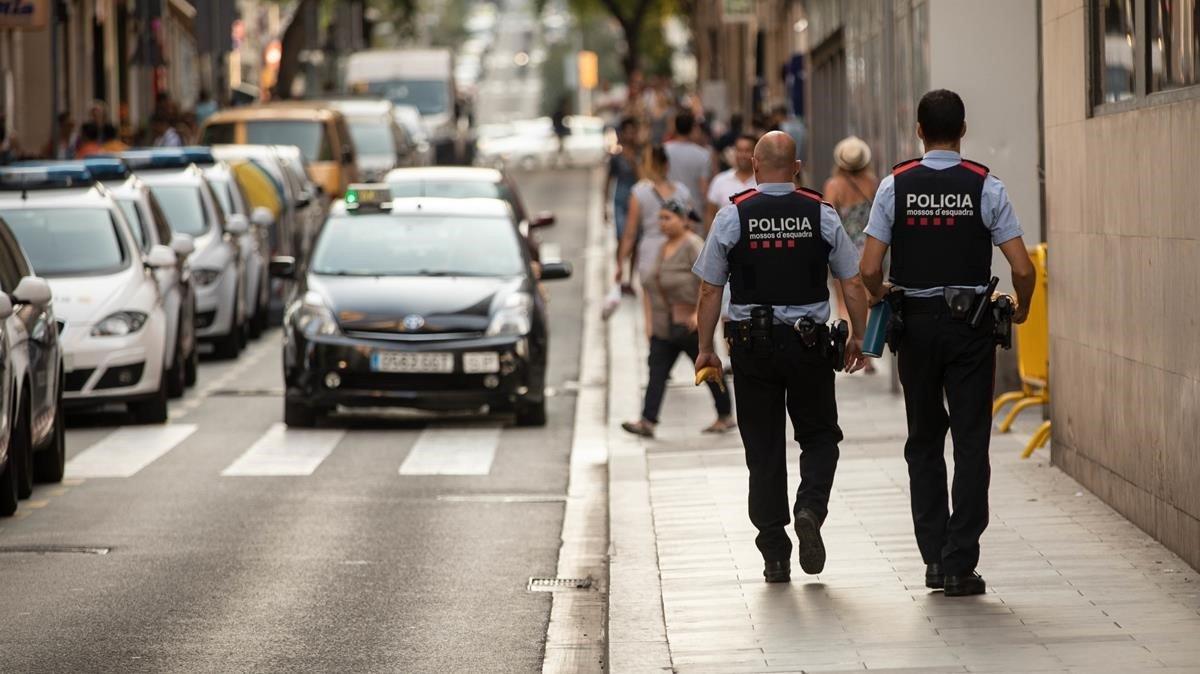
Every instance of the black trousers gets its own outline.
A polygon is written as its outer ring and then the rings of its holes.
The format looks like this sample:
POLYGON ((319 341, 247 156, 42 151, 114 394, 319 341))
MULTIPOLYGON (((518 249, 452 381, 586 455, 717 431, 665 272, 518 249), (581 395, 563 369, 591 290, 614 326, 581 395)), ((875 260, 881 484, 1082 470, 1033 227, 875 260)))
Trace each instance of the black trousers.
POLYGON ((730 347, 739 427, 749 471, 749 516, 758 531, 756 544, 766 561, 778 561, 791 558, 792 543, 786 531, 790 521, 785 413, 790 416, 800 448, 800 482, 794 506, 796 512, 803 508, 813 511, 822 522, 825 518, 839 455, 838 443, 844 438, 838 425, 833 369, 820 350, 805 348, 789 330, 777 331, 774 346, 765 355, 737 345, 730 347))
MULTIPOLYGON (((693 332, 684 338, 673 340, 651 337, 648 359, 649 375, 642 415, 643 419, 657 424, 670 372, 680 354, 685 353, 694 362, 699 352, 698 333, 693 332)), ((728 390, 723 390, 716 384, 709 381, 708 386, 713 397, 718 416, 729 416, 732 412, 732 403, 728 390)))
POLYGON ((995 361, 995 352, 990 315, 974 330, 966 322, 953 320, 944 312, 904 315, 904 329, 899 348, 899 375, 904 391, 908 431, 905 453, 910 478, 911 506, 917 543, 925 564, 942 562, 946 574, 961 575, 974 571, 979 559, 979 540, 988 523, 989 453, 995 361), (950 495, 954 509, 948 506, 944 439, 949 429, 953 444, 954 475, 950 495))

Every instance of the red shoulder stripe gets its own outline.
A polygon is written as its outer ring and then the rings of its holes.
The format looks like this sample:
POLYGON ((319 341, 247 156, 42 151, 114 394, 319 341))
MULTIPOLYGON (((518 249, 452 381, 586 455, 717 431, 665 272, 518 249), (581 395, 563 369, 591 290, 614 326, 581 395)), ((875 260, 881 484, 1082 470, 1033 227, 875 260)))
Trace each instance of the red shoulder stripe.
POLYGON ((989 173, 989 168, 976 162, 963 159, 960 164, 965 168, 985 178, 989 173))
POLYGON ((833 205, 823 199, 823 194, 813 189, 802 187, 798 187, 795 191, 795 193, 817 201, 822 204, 831 206, 833 205))
POLYGON ((730 199, 733 204, 739 204, 752 197, 761 193, 756 189, 750 189, 735 195, 730 199))
POLYGON ((898 163, 894 166, 892 172, 893 176, 896 176, 915 167, 920 164, 920 159, 912 159, 898 163))

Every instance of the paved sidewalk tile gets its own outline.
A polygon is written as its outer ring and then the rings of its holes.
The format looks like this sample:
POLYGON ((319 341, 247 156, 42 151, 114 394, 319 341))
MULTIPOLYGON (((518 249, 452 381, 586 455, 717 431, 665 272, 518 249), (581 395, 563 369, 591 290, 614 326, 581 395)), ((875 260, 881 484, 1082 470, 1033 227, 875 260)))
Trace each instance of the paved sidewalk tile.
MULTIPOLYGON (((980 571, 989 582, 987 595, 948 599, 923 587, 924 567, 912 537, 906 467, 901 454, 906 431, 901 400, 889 392, 888 375, 838 377, 839 406, 845 439, 824 535, 828 554, 827 570, 819 576, 804 576, 794 559, 791 584, 765 585, 746 510, 747 475, 738 435, 704 436, 698 432, 714 416, 707 392, 690 386, 690 364, 680 361, 674 370, 656 440, 640 441, 645 453, 663 611, 672 668, 678 672, 862 672, 985 672, 1042 671, 1083 672, 1200 671, 1200 575, 1050 464, 1046 448, 1027 461, 1020 460, 1022 434, 993 436, 992 521, 984 537, 980 571)), ((615 343, 613 368, 643 364, 644 346, 628 346, 625 355, 615 343)), ((799 449, 790 442, 793 494, 799 449)))

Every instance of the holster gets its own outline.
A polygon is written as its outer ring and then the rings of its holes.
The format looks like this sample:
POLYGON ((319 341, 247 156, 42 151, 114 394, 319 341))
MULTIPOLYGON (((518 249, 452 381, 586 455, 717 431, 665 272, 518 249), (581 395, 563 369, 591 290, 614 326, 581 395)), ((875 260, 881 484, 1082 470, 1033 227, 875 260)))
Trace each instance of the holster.
POLYGON ((1015 310, 1013 299, 1007 295, 1001 295, 991 302, 991 307, 993 315, 993 333, 996 345, 1007 350, 1012 348, 1012 321, 1015 310))
POLYGON ((832 369, 836 372, 844 371, 846 358, 846 351, 849 335, 849 328, 846 320, 837 320, 829 329, 829 353, 831 360, 832 369))

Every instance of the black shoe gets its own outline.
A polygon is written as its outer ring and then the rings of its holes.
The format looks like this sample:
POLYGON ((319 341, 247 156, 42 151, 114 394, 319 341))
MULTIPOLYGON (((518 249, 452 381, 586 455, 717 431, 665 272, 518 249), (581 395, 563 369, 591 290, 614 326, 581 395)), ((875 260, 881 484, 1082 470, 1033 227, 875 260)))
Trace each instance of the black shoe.
POLYGON ((932 589, 943 589, 945 582, 945 577, 941 563, 933 563, 927 565, 925 576, 925 587, 932 589))
POLYGON ((810 575, 816 575, 823 571, 826 559, 826 553, 820 533, 820 519, 809 509, 800 509, 795 516, 794 529, 798 538, 798 553, 800 565, 804 572, 810 575))
POLYGON ((790 582, 790 563, 787 559, 780 561, 765 561, 763 575, 767 583, 781 583, 790 582))
POLYGON ((950 597, 957 597, 984 594, 986 591, 986 584, 983 578, 974 572, 964 575, 946 575, 944 582, 944 595, 950 597))

